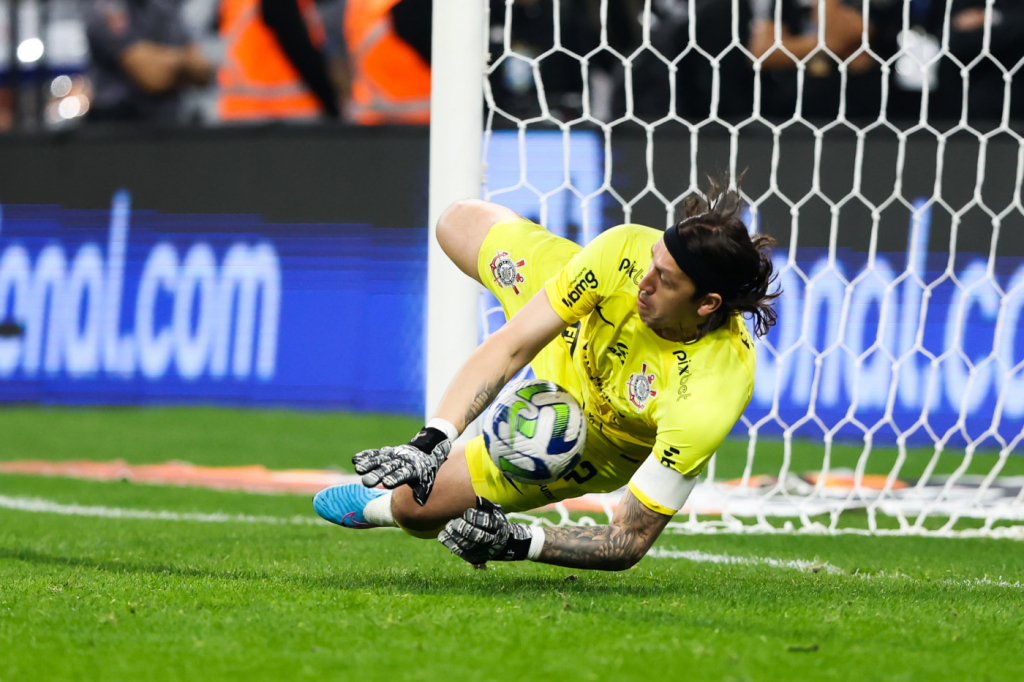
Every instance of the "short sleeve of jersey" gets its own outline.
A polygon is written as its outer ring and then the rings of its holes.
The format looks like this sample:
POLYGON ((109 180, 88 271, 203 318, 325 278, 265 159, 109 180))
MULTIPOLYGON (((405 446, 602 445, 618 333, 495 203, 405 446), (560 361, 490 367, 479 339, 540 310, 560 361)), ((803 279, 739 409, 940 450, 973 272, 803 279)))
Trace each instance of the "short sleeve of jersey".
POLYGON ((677 378, 679 383, 673 386, 676 395, 658 403, 656 418, 658 426, 654 454, 664 464, 687 476, 698 475, 741 416, 752 396, 753 382, 751 370, 733 354, 728 362, 716 363, 692 371, 681 372, 677 378))
POLYGON ((545 286, 549 301, 556 312, 567 324, 573 324, 592 312, 602 299, 617 290, 629 277, 628 269, 619 268, 625 253, 634 245, 638 228, 649 232, 650 228, 632 225, 623 225, 607 230, 592 241, 571 259, 545 286))

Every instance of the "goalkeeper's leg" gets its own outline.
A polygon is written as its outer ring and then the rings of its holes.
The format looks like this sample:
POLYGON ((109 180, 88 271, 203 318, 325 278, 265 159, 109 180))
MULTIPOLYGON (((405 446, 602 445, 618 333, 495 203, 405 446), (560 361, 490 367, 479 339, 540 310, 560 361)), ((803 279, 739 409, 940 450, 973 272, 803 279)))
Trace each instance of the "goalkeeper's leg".
POLYGON ((476 504, 476 495, 467 465, 465 444, 454 447, 448 458, 438 471, 432 491, 425 505, 421 506, 414 500, 411 489, 404 485, 397 488, 390 494, 390 509, 394 524, 416 537, 434 539, 448 521, 461 515, 476 504))
POLYGON ((469 199, 453 203, 442 214, 437 223, 436 237, 443 251, 461 271, 479 283, 486 285, 480 275, 478 260, 481 248, 491 228, 500 221, 521 218, 514 211, 500 205, 480 200, 469 199))
POLYGON ((359 483, 332 486, 321 491, 315 497, 313 503, 315 509, 322 518, 345 528, 364 529, 383 527, 399 527, 415 537, 434 538, 448 520, 461 516, 464 511, 475 505, 475 494, 467 466, 464 446, 457 446, 438 471, 432 491, 426 505, 421 506, 414 500, 410 487, 402 485, 394 491, 377 488, 368 488, 359 483))

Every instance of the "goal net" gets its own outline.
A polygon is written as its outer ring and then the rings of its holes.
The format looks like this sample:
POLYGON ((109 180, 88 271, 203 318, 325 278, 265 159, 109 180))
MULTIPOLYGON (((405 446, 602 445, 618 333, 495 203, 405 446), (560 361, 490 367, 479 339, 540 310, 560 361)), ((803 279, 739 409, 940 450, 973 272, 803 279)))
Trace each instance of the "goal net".
MULTIPOLYGON (((937 3, 926 17, 912 0, 840 2, 836 0, 507 1, 490 3, 486 21, 490 49, 484 77, 484 196, 583 244, 615 224, 633 221, 661 228, 677 222, 683 199, 707 187, 707 176, 740 179, 750 228, 778 239, 773 256, 781 288, 777 326, 758 343, 754 398, 739 424, 711 461, 685 507, 669 528, 686 531, 925 533, 1024 537, 1024 316, 1024 141, 1014 117, 1021 56, 1005 49, 1007 21, 992 7, 964 18, 953 3, 937 3)), ((613 493, 559 505, 557 523, 605 523, 618 497, 613 493)), ((501 309, 486 295, 480 307, 484 335, 502 323, 501 309)))

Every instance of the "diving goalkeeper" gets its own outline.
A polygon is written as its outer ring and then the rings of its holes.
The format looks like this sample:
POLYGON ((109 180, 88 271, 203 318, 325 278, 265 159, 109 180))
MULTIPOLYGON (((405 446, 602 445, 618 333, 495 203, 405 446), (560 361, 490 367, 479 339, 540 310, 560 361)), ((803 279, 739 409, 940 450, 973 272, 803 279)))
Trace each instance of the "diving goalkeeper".
POLYGON ((364 451, 352 457, 363 483, 331 487, 317 494, 313 506, 323 518, 348 528, 397 526, 418 537, 437 538, 456 555, 475 564, 498 560, 531 560, 574 568, 621 570, 638 563, 687 498, 705 464, 741 416, 752 395, 756 355, 743 318, 752 316, 756 335, 764 335, 774 323, 770 237, 750 236, 740 217, 742 202, 737 192, 713 186, 706 200, 691 197, 684 203, 686 218, 664 231, 631 223, 611 228, 582 248, 501 206, 478 200, 457 201, 442 214, 435 233, 442 248, 460 269, 495 293, 509 321, 479 346, 454 377, 431 420, 408 444, 364 451), (589 425, 581 462, 562 479, 547 485, 518 485, 505 478, 489 457, 481 436, 453 448, 454 439, 484 410, 513 376, 529 362, 538 378, 553 381, 571 393, 583 409, 589 425), (529 510, 586 493, 612 491, 629 484, 610 525, 543 529, 508 521, 505 512, 529 510))

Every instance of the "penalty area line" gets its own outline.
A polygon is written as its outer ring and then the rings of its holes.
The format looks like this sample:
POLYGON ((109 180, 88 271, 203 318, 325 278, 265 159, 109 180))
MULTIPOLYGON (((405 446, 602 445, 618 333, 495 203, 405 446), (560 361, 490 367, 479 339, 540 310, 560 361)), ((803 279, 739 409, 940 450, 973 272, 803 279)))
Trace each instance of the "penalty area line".
POLYGON ((805 572, 824 572, 830 574, 845 574, 842 569, 826 562, 816 562, 804 560, 782 560, 764 557, 744 557, 719 554, 711 554, 695 550, 685 551, 654 548, 646 556, 654 558, 683 559, 698 563, 709 563, 734 565, 765 566, 775 568, 784 568, 797 570, 805 572))
POLYGON ((37 498, 12 497, 0 495, 0 508, 31 513, 49 513, 58 515, 118 519, 197 522, 204 523, 237 523, 279 525, 330 525, 326 521, 309 517, 295 516, 291 518, 220 513, 182 513, 167 511, 158 511, 99 506, 89 506, 74 504, 63 504, 48 500, 37 498))
MULTIPOLYGON (((788 569, 814 573, 821 572, 832 575, 846 575, 866 580, 879 579, 890 579, 921 583, 926 582, 901 572, 851 573, 827 562, 800 560, 783 560, 766 557, 748 557, 719 554, 712 554, 695 550, 673 550, 654 548, 646 555, 651 558, 670 559, 680 559, 700 563, 753 566, 788 569)), ((941 585, 958 586, 991 586, 1024 589, 1024 581, 1009 581, 985 577, 966 579, 947 579, 930 581, 941 585)))

